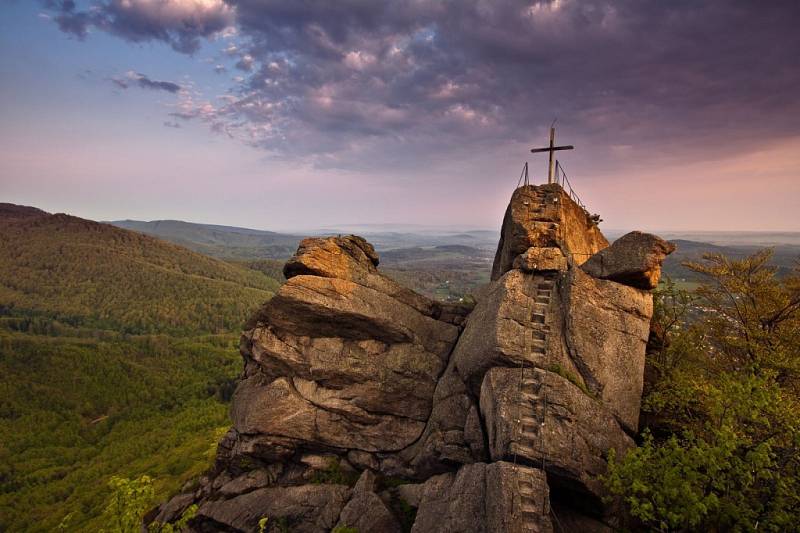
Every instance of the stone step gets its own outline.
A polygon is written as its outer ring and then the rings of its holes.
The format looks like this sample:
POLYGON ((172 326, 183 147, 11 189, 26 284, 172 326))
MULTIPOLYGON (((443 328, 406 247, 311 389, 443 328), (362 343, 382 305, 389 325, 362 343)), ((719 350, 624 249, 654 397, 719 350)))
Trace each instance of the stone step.
POLYGON ((529 500, 527 501, 523 500, 520 504, 520 509, 523 514, 532 514, 537 517, 540 515, 542 508, 540 504, 534 500, 529 500))
POLYGON ((540 304, 549 305, 550 300, 550 296, 546 296, 536 296, 535 299, 535 303, 540 304))
POLYGON ((536 328, 538 329, 532 329, 531 332, 532 338, 537 340, 544 341, 546 340, 546 331, 540 328, 536 328))
POLYGON ((539 313, 533 312, 531 316, 531 321, 537 323, 544 324, 546 319, 545 314, 543 313, 539 313))
POLYGON ((529 402, 534 401, 541 402, 541 396, 540 392, 541 388, 541 383, 537 381, 522 378, 522 387, 520 393, 524 395, 523 398, 529 402))
POLYGON ((538 432, 539 426, 529 426, 522 424, 520 431, 520 441, 525 442, 534 441, 538 441, 540 438, 540 433, 538 432))
POLYGON ((522 385, 523 392, 531 393, 531 394, 535 393, 538 394, 542 386, 542 382, 537 378, 523 377, 521 385, 522 385))
POLYGON ((519 394, 521 395, 521 399, 525 402, 537 404, 542 402, 541 396, 535 393, 523 391, 519 394))
POLYGON ((520 455, 522 455, 530 459, 538 459, 541 454, 540 450, 529 445, 520 443, 512 443, 512 451, 520 455))
POLYGON ((522 382, 522 386, 523 390, 527 392, 530 391, 534 391, 538 392, 542 387, 542 383, 539 378, 523 377, 522 382))

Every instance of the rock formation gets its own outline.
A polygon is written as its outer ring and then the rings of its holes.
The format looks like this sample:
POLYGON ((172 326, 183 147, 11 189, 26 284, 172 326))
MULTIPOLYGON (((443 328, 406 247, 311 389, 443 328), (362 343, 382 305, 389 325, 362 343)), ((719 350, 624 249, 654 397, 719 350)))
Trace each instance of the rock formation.
POLYGON ((199 487, 173 498, 151 514, 150 521, 175 522, 192 503, 198 507, 188 526, 191 531, 270 531, 325 532, 346 527, 365 532, 521 532, 575 529, 606 531, 615 518, 602 504, 604 493, 598 478, 605 470, 608 451, 623 453, 634 445, 631 436, 637 431, 647 339, 653 304, 649 289, 657 285, 662 259, 675 248, 657 237, 634 232, 610 246, 591 218, 558 185, 524 186, 515 191, 505 216, 490 283, 473 308, 437 303, 402 287, 378 271, 379 258, 372 246, 357 236, 305 239, 283 269, 288 282, 249 322, 240 344, 245 366, 232 403, 233 426, 219 445, 215 467, 200 480, 199 487))

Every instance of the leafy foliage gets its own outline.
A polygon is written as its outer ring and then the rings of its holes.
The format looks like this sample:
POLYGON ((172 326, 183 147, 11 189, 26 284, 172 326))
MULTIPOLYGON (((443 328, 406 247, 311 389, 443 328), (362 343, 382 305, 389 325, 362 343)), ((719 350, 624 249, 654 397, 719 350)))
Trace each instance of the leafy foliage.
POLYGON ((178 338, 163 336, 144 336, 110 341, 75 337, 51 337, 0 330, 0 528, 14 531, 56 527, 65 516, 71 514, 68 530, 97 530, 106 522, 97 518, 103 513, 108 495, 107 482, 113 476, 138 477, 145 472, 155 479, 153 484, 157 498, 163 499, 210 465, 209 447, 219 438, 219 430, 228 426, 227 408, 217 386, 220 375, 232 380, 239 371, 239 358, 234 349, 236 339, 233 335, 178 338))
POLYGON ((731 260, 721 255, 707 255, 704 262, 686 265, 708 279, 696 292, 696 300, 668 285, 657 294, 655 325, 661 329, 662 339, 650 353, 648 362, 655 371, 655 379, 649 388, 643 406, 651 426, 644 431, 642 445, 622 458, 611 456, 605 481, 611 492, 620 498, 635 524, 661 531, 785 531, 794 529, 800 518, 800 397, 797 385, 800 356, 800 272, 777 279, 775 268, 768 266, 769 250, 740 260, 731 260), (685 319, 696 304, 702 311, 702 320, 690 324, 685 319))
POLYGON ((152 479, 145 475, 134 480, 113 476, 109 482, 109 486, 113 492, 110 503, 106 509, 106 514, 109 519, 110 527, 103 529, 111 533, 133 533, 141 529, 141 518, 153 500, 154 494, 152 479))

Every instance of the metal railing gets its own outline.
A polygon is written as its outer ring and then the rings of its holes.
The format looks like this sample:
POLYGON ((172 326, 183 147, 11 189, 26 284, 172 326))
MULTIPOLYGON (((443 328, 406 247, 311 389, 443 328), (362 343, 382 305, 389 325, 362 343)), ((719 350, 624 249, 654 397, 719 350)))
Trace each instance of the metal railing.
POLYGON ((589 213, 586 207, 575 192, 563 168, 558 160, 556 160, 554 181, 561 186, 571 199, 585 211, 589 213))
POLYGON ((517 188, 519 188, 521 184, 524 186, 529 186, 529 175, 528 164, 526 161, 523 166, 522 171, 520 177, 518 181, 517 188))

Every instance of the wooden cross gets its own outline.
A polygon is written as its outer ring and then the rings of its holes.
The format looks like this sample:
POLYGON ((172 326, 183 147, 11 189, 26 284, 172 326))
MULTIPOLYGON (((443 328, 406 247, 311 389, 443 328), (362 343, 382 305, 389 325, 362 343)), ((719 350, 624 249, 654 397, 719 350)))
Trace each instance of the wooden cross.
POLYGON ((531 153, 549 152, 548 182, 548 184, 553 183, 554 165, 554 151, 565 150, 571 150, 575 147, 571 145, 561 146, 554 146, 555 128, 551 126, 550 131, 549 147, 543 148, 537 148, 531 149, 531 153))

